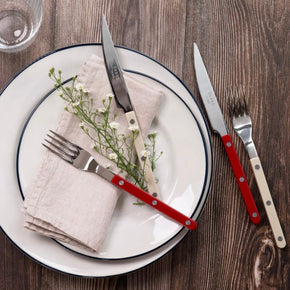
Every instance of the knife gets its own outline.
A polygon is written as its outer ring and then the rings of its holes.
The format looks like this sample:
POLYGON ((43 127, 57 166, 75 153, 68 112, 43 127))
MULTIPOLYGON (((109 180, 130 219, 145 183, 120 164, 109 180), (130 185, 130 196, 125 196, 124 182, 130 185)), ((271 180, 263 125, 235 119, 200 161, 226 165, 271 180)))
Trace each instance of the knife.
POLYGON ((236 179, 239 187, 251 221, 255 224, 259 223, 261 219, 257 208, 248 184, 237 154, 231 137, 229 134, 219 105, 214 91, 208 75, 203 61, 197 45, 198 44, 194 43, 194 64, 197 82, 201 97, 205 107, 212 129, 213 127, 214 132, 220 135, 225 149, 227 154, 236 179))
MULTIPOLYGON (((129 126, 133 125, 140 128, 136 115, 133 108, 127 88, 120 65, 118 59, 104 15, 103 14, 102 21, 102 45, 104 58, 108 76, 109 80, 117 102, 125 113, 126 118, 129 126)), ((148 189, 148 192, 153 196, 160 199, 160 194, 152 170, 150 162, 148 157, 141 156, 145 149, 144 142, 139 128, 139 133, 135 139, 134 144, 136 151, 140 164, 144 165, 144 174, 148 189)))

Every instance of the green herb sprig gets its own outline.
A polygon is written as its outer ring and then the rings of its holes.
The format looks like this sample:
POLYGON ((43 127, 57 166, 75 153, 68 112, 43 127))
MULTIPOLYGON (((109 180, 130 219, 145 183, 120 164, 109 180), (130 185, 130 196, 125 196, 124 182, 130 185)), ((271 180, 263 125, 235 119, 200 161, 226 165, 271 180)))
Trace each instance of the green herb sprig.
POLYGON ((148 157, 153 171, 156 167, 156 162, 164 152, 156 153, 156 139, 157 133, 155 132, 148 135, 149 142, 145 144, 145 150, 142 154, 144 158, 143 164, 135 164, 136 158, 134 148, 134 141, 140 132, 136 126, 129 127, 129 134, 127 135, 118 132, 119 123, 116 120, 117 115, 111 112, 111 107, 113 96, 111 93, 102 99, 102 108, 96 108, 94 104, 94 99, 90 97, 90 93, 81 83, 77 83, 77 78, 73 77, 70 86, 63 84, 61 69, 56 72, 55 68, 51 68, 48 74, 55 84, 55 88, 59 91, 59 95, 66 103, 65 110, 71 113, 77 117, 80 123, 81 130, 89 137, 92 142, 92 148, 97 152, 110 160, 123 172, 134 181, 134 183, 144 190, 147 190, 144 169, 146 160, 148 157))

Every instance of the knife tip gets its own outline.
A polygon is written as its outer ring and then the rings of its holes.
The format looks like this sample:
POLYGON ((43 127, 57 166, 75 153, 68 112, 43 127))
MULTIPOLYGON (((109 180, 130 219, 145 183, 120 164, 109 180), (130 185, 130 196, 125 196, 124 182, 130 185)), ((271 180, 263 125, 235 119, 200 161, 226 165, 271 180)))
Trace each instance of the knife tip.
POLYGON ((102 24, 107 24, 105 15, 103 13, 102 16, 102 24))

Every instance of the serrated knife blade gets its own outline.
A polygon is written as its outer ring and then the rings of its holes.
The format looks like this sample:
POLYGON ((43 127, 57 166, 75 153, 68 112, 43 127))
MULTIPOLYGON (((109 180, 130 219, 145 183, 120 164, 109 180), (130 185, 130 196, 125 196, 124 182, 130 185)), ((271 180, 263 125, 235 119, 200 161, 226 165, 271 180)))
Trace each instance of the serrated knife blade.
POLYGON ((128 91, 119 62, 110 33, 104 15, 102 21, 102 45, 105 63, 106 63, 106 67, 109 80, 116 99, 117 103, 121 106, 125 113, 133 111, 133 106, 132 106, 128 91))

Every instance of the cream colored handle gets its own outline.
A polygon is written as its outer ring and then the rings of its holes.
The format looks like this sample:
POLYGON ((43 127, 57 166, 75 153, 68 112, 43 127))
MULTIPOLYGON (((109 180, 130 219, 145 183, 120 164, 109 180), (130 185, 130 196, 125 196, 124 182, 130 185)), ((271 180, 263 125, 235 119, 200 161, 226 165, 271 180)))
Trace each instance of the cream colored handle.
POLYGON ((286 245, 286 241, 279 220, 273 201, 271 195, 263 170, 260 160, 257 156, 254 158, 250 159, 252 168, 255 176, 256 180, 263 202, 265 209, 276 243, 279 248, 284 248, 286 245))
MULTIPOLYGON (((129 125, 130 126, 134 125, 139 127, 139 133, 136 138, 134 143, 136 151, 140 164, 144 164, 144 158, 141 153, 145 148, 144 143, 140 129, 137 119, 136 115, 134 111, 128 112, 125 114, 129 125)), ((145 161, 144 174, 148 189, 148 192, 158 199, 161 199, 157 184, 156 183, 155 177, 154 177, 149 159, 150 158, 146 158, 145 161)))

